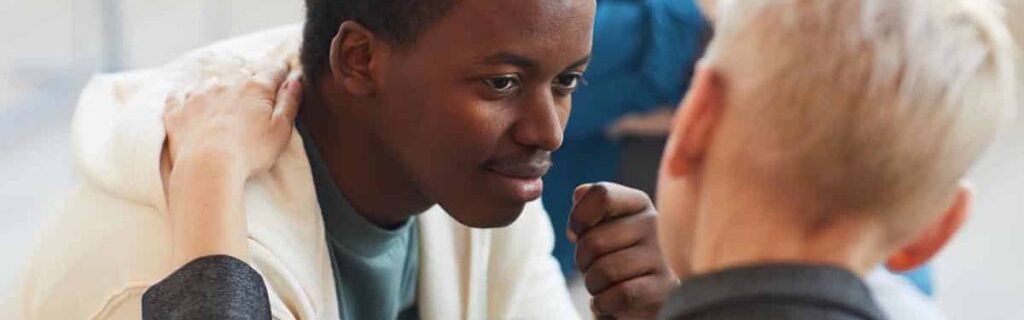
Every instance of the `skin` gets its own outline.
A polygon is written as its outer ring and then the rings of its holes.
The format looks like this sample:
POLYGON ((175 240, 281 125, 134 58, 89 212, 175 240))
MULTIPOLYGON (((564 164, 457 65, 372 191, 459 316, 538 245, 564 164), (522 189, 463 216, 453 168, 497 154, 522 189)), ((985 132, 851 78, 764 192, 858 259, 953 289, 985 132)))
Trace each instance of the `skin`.
POLYGON ((908 270, 927 262, 949 241, 963 223, 969 211, 973 191, 965 182, 948 186, 949 192, 929 203, 946 203, 945 209, 930 213, 925 223, 908 228, 891 228, 892 219, 883 219, 888 212, 816 212, 819 205, 808 196, 781 194, 777 190, 785 187, 786 181, 776 181, 777 186, 757 185, 729 173, 738 171, 729 165, 751 160, 741 158, 737 148, 746 143, 738 133, 749 128, 730 118, 727 104, 729 81, 716 70, 700 66, 687 98, 681 107, 661 165, 658 189, 658 206, 661 210, 658 225, 661 245, 674 272, 682 278, 743 266, 770 263, 786 263, 839 266, 864 276, 883 261, 895 271, 908 270), (836 218, 824 221, 816 218, 822 213, 836 218))
POLYGON ((251 177, 269 169, 283 150, 292 132, 292 127, 301 99, 301 86, 298 73, 289 74, 287 64, 256 66, 256 72, 241 70, 222 79, 212 80, 182 99, 175 95, 168 97, 164 118, 167 135, 166 154, 172 164, 166 187, 168 191, 168 208, 174 239, 173 259, 179 266, 201 256, 224 254, 242 258, 247 256, 247 233, 242 195, 245 182, 251 177))
MULTIPOLYGON (((504 227, 517 219, 526 204, 539 198, 543 187, 541 178, 550 166, 550 153, 560 148, 571 107, 571 95, 589 61, 595 2, 584 0, 498 0, 461 2, 412 43, 394 44, 353 21, 343 22, 331 46, 329 72, 319 79, 307 79, 301 119, 308 127, 336 183, 359 214, 383 228, 396 226, 437 203, 462 224, 479 228, 504 227)), ((261 117, 239 116, 233 120, 203 121, 203 117, 217 117, 218 113, 185 113, 177 123, 204 123, 212 126, 169 126, 174 166, 170 183, 172 211, 187 218, 175 219, 184 246, 181 262, 210 254, 227 254, 244 257, 244 207, 241 203, 242 185, 252 174, 268 168, 263 161, 238 160, 276 158, 288 136, 266 136, 280 123, 260 124, 261 117), (257 128, 215 140, 185 139, 178 142, 173 136, 197 136, 224 129, 220 122, 257 128), (273 148, 220 148, 207 146, 253 145, 271 144, 273 148), (233 172, 223 179, 209 173, 218 170, 233 172), (209 220, 222 221, 205 227, 197 225, 209 220), (188 192, 199 184, 205 192, 188 192)), ((654 210, 647 195, 620 186, 600 185, 580 198, 573 212, 574 232, 581 241, 578 257, 598 314, 623 318, 653 316, 675 281, 659 253, 654 231, 654 210), (600 244, 603 237, 621 240, 600 244)), ((237 100, 197 99, 192 109, 201 109, 203 103, 237 107, 249 98, 233 95, 237 100)), ((264 95, 252 101, 274 101, 264 95)))
POLYGON ((571 213, 568 234, 569 239, 577 243, 576 262, 583 275, 587 290, 594 296, 591 308, 593 313, 603 318, 626 319, 648 319, 656 317, 658 311, 672 289, 678 284, 676 276, 671 272, 659 249, 655 223, 657 212, 649 197, 641 191, 613 183, 604 182, 579 186, 574 193, 574 207, 571 213))
POLYGON ((337 183, 359 213, 383 227, 396 225, 438 203, 454 218, 465 225, 481 228, 500 227, 513 223, 528 202, 538 199, 543 187, 541 179, 551 165, 550 154, 560 147, 571 106, 571 95, 589 59, 595 2, 579 0, 547 1, 504 0, 461 2, 411 44, 393 44, 353 22, 343 23, 331 49, 331 72, 317 81, 317 97, 308 100, 301 117, 308 125, 337 183))

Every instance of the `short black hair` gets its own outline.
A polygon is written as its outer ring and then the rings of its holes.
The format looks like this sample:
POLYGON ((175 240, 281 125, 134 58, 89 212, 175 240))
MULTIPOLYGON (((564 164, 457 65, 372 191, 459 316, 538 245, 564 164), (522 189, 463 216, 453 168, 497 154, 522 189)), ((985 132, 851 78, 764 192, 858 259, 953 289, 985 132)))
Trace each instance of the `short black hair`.
POLYGON ((318 80, 329 64, 329 55, 331 43, 343 21, 355 21, 389 42, 400 45, 414 42, 422 31, 441 18, 450 10, 457 0, 305 0, 307 11, 302 44, 301 59, 306 78, 313 81, 318 80))

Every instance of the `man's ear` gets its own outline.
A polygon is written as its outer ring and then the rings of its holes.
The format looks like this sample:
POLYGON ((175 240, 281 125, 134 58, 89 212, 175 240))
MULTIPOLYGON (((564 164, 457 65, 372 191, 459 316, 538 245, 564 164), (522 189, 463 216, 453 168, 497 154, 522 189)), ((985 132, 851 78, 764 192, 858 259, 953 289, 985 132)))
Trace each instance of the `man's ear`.
POLYGON ((958 189, 952 204, 946 211, 939 221, 934 224, 915 240, 897 251, 887 260, 886 265, 889 270, 896 272, 905 272, 910 271, 924 264, 933 258, 953 237, 962 226, 970 212, 974 192, 972 187, 966 183, 962 183, 958 189))
POLYGON ((699 64, 686 99, 682 102, 675 116, 672 132, 662 160, 662 168, 669 177, 679 177, 687 174, 702 161, 707 149, 711 142, 713 134, 719 123, 725 106, 723 87, 717 71, 699 64))
POLYGON ((329 55, 331 76, 335 82, 344 86, 350 94, 358 96, 368 96, 373 94, 375 89, 371 68, 374 62, 375 50, 382 50, 380 40, 368 29, 355 21, 345 21, 339 27, 338 31, 332 41, 329 55))

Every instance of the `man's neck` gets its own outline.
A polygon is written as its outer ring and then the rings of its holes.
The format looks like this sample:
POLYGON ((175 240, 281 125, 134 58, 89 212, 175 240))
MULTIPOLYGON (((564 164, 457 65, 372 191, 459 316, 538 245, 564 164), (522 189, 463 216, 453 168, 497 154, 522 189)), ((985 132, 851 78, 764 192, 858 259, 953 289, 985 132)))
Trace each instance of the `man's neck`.
POLYGON ((330 99, 318 94, 319 90, 308 90, 299 116, 308 128, 312 139, 320 152, 323 160, 330 172, 332 178, 356 212, 374 224, 383 228, 391 228, 402 224, 415 214, 421 213, 433 205, 419 190, 414 182, 397 161, 388 154, 365 126, 365 122, 357 120, 350 111, 354 106, 350 103, 330 99))
POLYGON ((827 265, 842 267, 864 276, 886 257, 886 248, 883 231, 868 218, 863 215, 842 212, 830 213, 831 219, 809 219, 822 213, 804 209, 796 205, 780 205, 780 201, 759 201, 758 197, 749 192, 739 192, 725 198, 711 199, 702 203, 696 228, 692 266, 694 273, 707 273, 735 267, 771 263, 785 263, 827 265))

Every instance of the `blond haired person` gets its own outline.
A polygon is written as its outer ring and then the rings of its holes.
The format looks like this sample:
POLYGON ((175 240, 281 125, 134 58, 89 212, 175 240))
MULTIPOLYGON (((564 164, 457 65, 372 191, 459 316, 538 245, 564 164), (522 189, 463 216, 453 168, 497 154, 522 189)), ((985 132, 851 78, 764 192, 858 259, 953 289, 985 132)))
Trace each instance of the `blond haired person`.
POLYGON ((678 118, 662 164, 659 192, 659 231, 666 256, 683 283, 661 312, 665 319, 884 319, 862 280, 879 262, 895 269, 908 269, 927 261, 954 235, 969 211, 971 190, 960 181, 1012 112, 1015 84, 1012 43, 1005 27, 986 2, 951 0, 732 0, 718 3, 716 34, 678 118))

